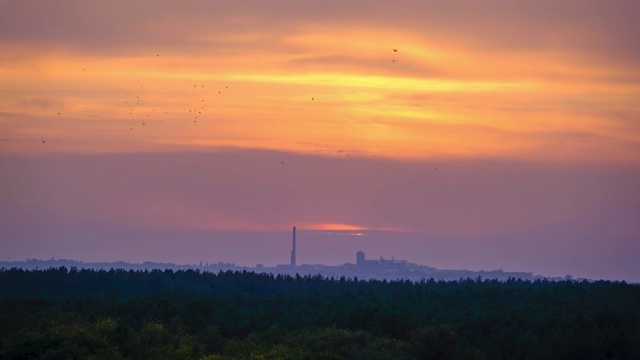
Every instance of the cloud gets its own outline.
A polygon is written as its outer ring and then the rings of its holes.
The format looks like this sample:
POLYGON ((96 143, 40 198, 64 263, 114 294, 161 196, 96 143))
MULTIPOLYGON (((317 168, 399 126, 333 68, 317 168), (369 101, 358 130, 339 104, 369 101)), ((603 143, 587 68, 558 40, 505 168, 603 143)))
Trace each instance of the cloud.
MULTIPOLYGON (((574 136, 569 149, 556 154, 562 160, 589 159, 594 151, 625 162, 632 158, 639 141, 628 133, 637 127, 638 109, 634 101, 639 95, 633 80, 640 77, 634 36, 636 3, 624 1, 559 4, 549 1, 491 2, 456 1, 452 2, 404 1, 394 5, 361 1, 317 3, 285 1, 191 2, 187 5, 170 1, 100 2, 69 1, 61 4, 26 1, 2 3, 0 89, 10 99, 5 113, 23 114, 25 124, 36 119, 43 127, 24 129, 19 121, 3 122, 4 131, 21 136, 41 133, 61 139, 57 151, 117 151, 164 150, 178 146, 195 148, 227 146, 306 152, 321 149, 332 152, 342 149, 381 156, 422 158, 433 156, 509 156, 548 157, 549 134, 585 133, 600 139, 587 145, 574 136), (197 81, 208 90, 197 94, 210 110, 193 126, 187 127, 185 119, 197 120, 185 111, 194 108, 192 92, 184 87, 185 81, 197 81), (66 123, 52 125, 43 106, 21 106, 35 99, 50 99, 52 106, 64 105, 66 123), (143 121, 159 113, 167 115, 145 124, 145 136, 124 135, 143 121), (125 93, 144 97, 144 104, 132 111, 125 93)), ((33 151, 28 142, 12 151, 33 151)))
MULTIPOLYGON (((229 50, 222 42, 246 33, 268 33, 272 38, 271 43, 290 34, 312 27, 319 29, 346 29, 353 27, 384 30, 410 34, 440 43, 489 52, 523 52, 557 50, 574 54, 577 59, 609 63, 613 61, 630 67, 637 66, 640 54, 635 44, 639 30, 634 16, 640 9, 636 2, 623 0, 603 2, 595 1, 559 4, 554 1, 492 1, 480 3, 473 1, 402 1, 393 5, 366 1, 333 1, 317 3, 290 1, 275 1, 268 4, 258 1, 219 2, 193 1, 188 4, 180 4, 170 1, 111 1, 108 5, 99 2, 69 1, 62 3, 46 3, 27 1, 3 2, 0 38, 11 43, 36 43, 50 48, 61 47, 92 53, 132 53, 147 52, 153 49, 194 49, 217 52, 217 48, 229 50)), ((397 44, 379 44, 386 49, 397 44)))

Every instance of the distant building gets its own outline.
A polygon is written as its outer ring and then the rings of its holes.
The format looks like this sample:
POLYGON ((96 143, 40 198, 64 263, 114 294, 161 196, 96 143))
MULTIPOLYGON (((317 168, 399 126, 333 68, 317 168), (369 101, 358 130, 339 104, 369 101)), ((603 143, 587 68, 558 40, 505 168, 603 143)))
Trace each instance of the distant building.
POLYGON ((321 275, 325 277, 339 279, 343 277, 354 279, 373 279, 422 281, 426 279, 433 279, 447 281, 457 281, 463 279, 495 279, 503 281, 510 279, 526 279, 531 280, 539 277, 534 277, 532 273, 505 272, 501 270, 485 271, 453 270, 440 270, 427 266, 410 263, 406 260, 386 259, 382 256, 378 259, 367 260, 365 251, 357 251, 355 264, 349 263, 335 266, 319 264, 297 264, 296 257, 296 227, 293 226, 291 256, 290 263, 277 265, 273 267, 258 264, 254 269, 258 272, 294 276, 310 276, 321 275))
POLYGON ((380 267, 384 266, 385 267, 396 267, 401 266, 407 264, 407 260, 396 260, 392 256, 391 260, 384 259, 382 256, 379 260, 366 260, 364 251, 358 251, 356 254, 356 266, 361 266, 359 267, 365 266, 370 267, 375 266, 380 267))

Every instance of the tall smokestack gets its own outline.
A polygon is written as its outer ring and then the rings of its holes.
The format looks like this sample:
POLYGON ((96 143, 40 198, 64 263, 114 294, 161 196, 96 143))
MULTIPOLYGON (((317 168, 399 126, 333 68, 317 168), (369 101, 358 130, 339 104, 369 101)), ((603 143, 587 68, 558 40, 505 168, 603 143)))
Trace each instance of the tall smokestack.
POLYGON ((291 266, 296 266, 296 228, 297 227, 293 226, 293 238, 291 256, 291 266))

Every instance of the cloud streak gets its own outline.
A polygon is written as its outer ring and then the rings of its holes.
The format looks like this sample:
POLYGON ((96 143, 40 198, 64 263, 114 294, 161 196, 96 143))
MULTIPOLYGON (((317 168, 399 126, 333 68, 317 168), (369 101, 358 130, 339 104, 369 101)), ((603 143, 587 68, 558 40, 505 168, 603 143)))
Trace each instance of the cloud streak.
MULTIPOLYGON (((449 133, 426 134, 409 125, 394 134, 398 118, 414 118, 426 125, 443 122, 468 125, 471 130, 480 123, 505 131, 569 132, 573 131, 604 132, 607 137, 620 139, 607 128, 577 129, 598 122, 633 126, 640 111, 634 101, 640 94, 636 79, 640 78, 635 41, 634 2, 559 4, 552 2, 440 2, 406 1, 395 6, 366 2, 315 4, 283 1, 266 4, 259 2, 191 2, 188 6, 168 1, 127 3, 69 2, 58 4, 27 1, 4 3, 0 33, 3 43, 0 93, 8 100, 9 110, 29 116, 45 114, 21 105, 35 98, 49 98, 65 105, 69 124, 99 117, 142 122, 149 113, 132 112, 123 105, 125 92, 145 96, 145 111, 158 110, 168 114, 173 124, 168 132, 185 134, 171 139, 152 137, 154 144, 227 145, 305 151, 310 149, 276 146, 290 141, 327 143, 334 149, 351 140, 339 134, 363 134, 354 149, 383 156, 441 156, 443 149, 398 145, 398 138, 410 133, 421 136, 408 142, 418 144, 435 136, 455 145, 444 150, 451 155, 494 155, 481 134, 464 139, 465 148, 449 133), (228 120, 222 128, 208 126, 203 133, 225 133, 225 138, 198 138, 189 130, 176 131, 186 109, 195 106, 183 83, 188 80, 223 89, 230 85, 237 90, 213 101, 214 90, 203 99, 216 113, 209 112, 208 124, 221 118, 228 120), (383 130, 357 125, 375 120, 383 130), (613 108, 625 111, 625 117, 601 110, 613 108), (262 124, 274 124, 267 137, 262 124), (399 102, 403 97, 415 99, 411 104, 399 102), (310 98, 322 104, 310 108, 310 98)), ((499 151, 520 153, 519 136, 512 136, 499 151)), ((633 146, 611 154, 629 160, 633 146)), ((94 124, 95 130, 103 134, 112 130, 94 124)), ((20 131, 16 123, 8 131, 20 131)), ((121 139, 120 132, 111 135, 121 139)))

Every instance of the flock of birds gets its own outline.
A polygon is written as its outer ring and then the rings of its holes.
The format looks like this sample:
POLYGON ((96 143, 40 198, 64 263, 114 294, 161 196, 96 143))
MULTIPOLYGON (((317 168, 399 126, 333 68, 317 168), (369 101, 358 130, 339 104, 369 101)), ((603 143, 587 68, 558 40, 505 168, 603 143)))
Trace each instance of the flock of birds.
MULTIPOLYGON (((210 101, 211 92, 205 90, 205 85, 186 80, 183 86, 174 86, 173 91, 166 87, 153 89, 137 80, 136 89, 130 89, 121 99, 121 103, 126 109, 126 113, 132 121, 127 124, 129 131, 145 130, 147 140, 152 133, 150 127, 155 123, 161 122, 165 119, 172 119, 176 117, 197 123, 208 111, 207 105, 210 101)), ((223 95, 223 90, 229 90, 228 85, 216 90, 218 95, 223 95)), ((45 139, 41 139, 42 144, 46 144, 45 139)), ((61 117, 61 111, 56 114, 61 117)), ((86 72, 86 67, 81 70, 86 72)), ((161 56, 157 53, 156 57, 161 56)))
MULTIPOLYGON (((138 87, 141 91, 137 94, 131 91, 127 92, 122 103, 127 107, 127 111, 130 118, 138 123, 138 126, 130 125, 128 130, 133 131, 143 126, 146 131, 146 138, 148 139, 152 132, 149 126, 153 121, 158 120, 162 123, 162 118, 157 119, 160 111, 156 112, 156 107, 152 105, 162 105, 163 110, 167 108, 167 96, 163 96, 162 104, 158 104, 155 99, 147 99, 145 102, 145 89, 137 79, 138 87), (151 101, 151 104, 146 103, 151 101)), ((186 87, 179 90, 186 91, 187 87, 197 91, 185 99, 176 99, 176 95, 171 96, 171 101, 175 101, 175 105, 189 103, 189 106, 181 106, 184 113, 184 118, 189 119, 196 123, 207 113, 208 109, 206 106, 209 101, 207 97, 211 94, 205 90, 205 84, 196 83, 186 79, 186 87)), ((216 90, 218 95, 222 95, 224 90, 228 90, 230 86, 226 85, 223 89, 216 90)), ((165 116, 170 115, 168 111, 164 111, 165 116)), ((395 53, 399 51, 395 48, 391 50, 395 53)), ((46 145, 46 141, 42 138, 41 142, 46 145)), ((315 96, 312 96, 310 100, 315 101, 315 96)), ((167 86, 162 89, 167 92, 167 86)), ((155 55, 160 58, 160 53, 155 55)), ((86 67, 81 70, 86 72, 86 67)), ((392 58, 392 62, 397 61, 392 58)), ((61 112, 56 114, 60 116, 61 112)), ((280 164, 284 164, 283 160, 280 164)))
MULTIPOLYGON (((205 106, 208 102, 207 98, 209 93, 205 91, 205 84, 192 84, 190 80, 186 80, 186 86, 181 90, 188 91, 193 91, 188 89, 192 89, 197 91, 183 99, 176 99, 176 95, 172 95, 169 101, 175 101, 174 106, 186 103, 190 106, 181 106, 183 114, 181 117, 197 123, 199 118, 206 114, 208 110, 205 106)), ((148 106, 144 99, 144 94, 137 95, 129 92, 124 99, 124 103, 128 108, 128 114, 134 119, 140 122, 139 126, 143 126, 148 128, 147 124, 151 124, 151 121, 157 119, 156 107, 152 106, 148 106)), ((163 97, 162 103, 162 107, 166 108, 168 104, 167 97, 163 97)), ((147 130, 147 139, 152 130, 147 130)), ((169 115, 169 111, 164 111, 163 115, 169 115)), ((222 89, 217 91, 220 96, 222 93, 222 89)), ((130 127, 129 130, 134 130, 134 127, 130 127)), ((141 85, 139 89, 145 89, 141 85)), ((163 90, 169 90, 165 86, 163 90)), ((164 121, 160 117, 159 122, 164 121)), ((225 89, 230 88, 225 85, 225 89)))

